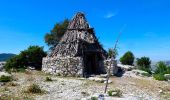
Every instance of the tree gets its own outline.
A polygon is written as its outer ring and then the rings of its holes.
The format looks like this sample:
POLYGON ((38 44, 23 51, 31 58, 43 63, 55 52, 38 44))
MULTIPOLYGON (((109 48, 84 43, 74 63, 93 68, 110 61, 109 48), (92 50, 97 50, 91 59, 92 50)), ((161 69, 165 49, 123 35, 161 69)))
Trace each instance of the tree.
POLYGON ((140 70, 146 71, 151 74, 151 61, 149 57, 140 57, 142 58, 137 58, 137 65, 140 70))
POLYGON ((35 67, 35 69, 40 70, 41 70, 42 62, 42 58, 46 56, 46 52, 43 51, 43 47, 35 46, 29 46, 27 50, 21 51, 22 52, 18 55, 8 60, 5 66, 6 71, 10 71, 12 69, 17 69, 15 70, 22 68, 26 68, 30 66, 35 67))
POLYGON ((68 18, 67 20, 66 18, 63 22, 57 23, 55 24, 52 30, 48 33, 46 33, 45 38, 45 43, 47 43, 47 45, 51 48, 49 49, 53 50, 59 42, 62 36, 63 36, 67 29, 69 22, 68 18))
POLYGON ((135 58, 132 52, 129 51, 127 52, 120 58, 120 62, 125 65, 133 65, 134 59, 135 58))
POLYGON ((113 50, 115 49, 109 48, 108 51, 108 56, 109 58, 113 57, 116 58, 118 54, 118 53, 117 49, 113 50))

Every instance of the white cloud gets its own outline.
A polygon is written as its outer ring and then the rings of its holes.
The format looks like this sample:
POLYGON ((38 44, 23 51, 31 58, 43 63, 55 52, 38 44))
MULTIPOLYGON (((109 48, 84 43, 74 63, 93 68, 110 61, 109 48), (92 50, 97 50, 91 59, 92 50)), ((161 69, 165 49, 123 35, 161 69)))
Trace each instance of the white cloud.
POLYGON ((117 15, 117 13, 110 12, 108 13, 103 17, 107 19, 108 19, 113 17, 117 15))

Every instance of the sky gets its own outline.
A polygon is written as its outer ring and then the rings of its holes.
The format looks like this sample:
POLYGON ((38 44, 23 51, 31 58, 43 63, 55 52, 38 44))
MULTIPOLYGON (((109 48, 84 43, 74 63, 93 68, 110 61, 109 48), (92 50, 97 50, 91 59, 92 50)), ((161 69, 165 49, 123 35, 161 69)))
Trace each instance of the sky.
POLYGON ((132 51, 136 58, 144 56, 150 57, 153 61, 166 60, 170 60, 170 0, 59 0, 1 0, 0 3, 0 53, 12 53, 19 54, 23 50, 27 49, 31 45, 36 45, 43 46, 46 51, 48 51, 48 46, 45 44, 44 39, 45 34, 53 28, 55 23, 60 22, 67 18, 71 19, 77 12, 81 12, 85 13, 87 19, 91 27, 95 28, 96 35, 99 39, 103 46, 106 50, 113 47, 120 31, 122 32, 118 44, 118 51, 119 55, 118 58, 128 51, 132 51))

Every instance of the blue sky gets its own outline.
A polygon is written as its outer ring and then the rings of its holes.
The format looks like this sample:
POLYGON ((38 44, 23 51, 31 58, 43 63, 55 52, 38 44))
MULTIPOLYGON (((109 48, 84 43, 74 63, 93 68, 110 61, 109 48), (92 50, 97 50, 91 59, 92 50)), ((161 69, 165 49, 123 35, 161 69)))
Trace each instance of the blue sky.
POLYGON ((123 26, 123 25, 127 24, 121 36, 118 46, 119 56, 122 56, 125 52, 129 50, 133 52, 136 57, 147 56, 154 60, 170 60, 170 5, 170 0, 59 0, 1 0, 0 3, 0 53, 14 53, 18 54, 22 50, 26 49, 30 45, 35 45, 44 46, 45 50, 48 50, 48 46, 44 42, 44 35, 51 30, 56 22, 60 22, 65 18, 71 19, 74 14, 79 11, 84 12, 91 26, 95 28, 96 34, 99 39, 103 45, 105 49, 113 47, 119 32, 123 26))

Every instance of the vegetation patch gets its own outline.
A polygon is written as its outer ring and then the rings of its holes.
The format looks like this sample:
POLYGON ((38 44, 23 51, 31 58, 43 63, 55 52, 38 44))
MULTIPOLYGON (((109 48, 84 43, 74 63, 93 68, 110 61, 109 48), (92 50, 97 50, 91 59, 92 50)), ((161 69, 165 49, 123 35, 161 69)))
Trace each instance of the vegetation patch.
POLYGON ((98 98, 96 97, 91 97, 91 100, 98 100, 98 98))
POLYGON ((148 72, 150 75, 151 73, 151 61, 149 57, 140 57, 142 58, 137 58, 136 64, 137 62, 138 69, 148 72))
POLYGON ((3 75, 0 77, 0 82, 8 82, 12 81, 12 77, 11 76, 7 76, 3 75))
POLYGON ((41 89, 39 85, 35 84, 33 84, 29 86, 25 92, 26 93, 39 94, 44 94, 45 92, 45 91, 41 89))
POLYGON ((120 97, 122 96, 122 91, 120 89, 116 89, 114 90, 110 90, 107 92, 109 96, 113 96, 120 97))
POLYGON ((160 73, 158 74, 154 74, 153 77, 157 80, 162 81, 166 81, 166 77, 165 79, 164 74, 160 73))
POLYGON ((163 62, 158 62, 157 66, 156 64, 156 69, 154 74, 153 76, 156 80, 165 81, 169 79, 165 79, 167 78, 163 75, 168 74, 170 74, 170 67, 168 66, 163 62))
POLYGON ((120 58, 120 62, 125 65, 133 65, 134 60, 135 58, 132 52, 129 51, 127 52, 120 58))
POLYGON ((45 81, 49 81, 47 82, 54 81, 50 78, 52 77, 46 77, 45 81))
POLYGON ((15 56, 8 60, 4 67, 6 71, 10 72, 11 71, 18 71, 23 72, 21 71, 25 72, 25 69, 29 66, 33 66, 36 68, 34 69, 41 70, 42 62, 42 58, 46 56, 46 52, 43 51, 43 47, 35 46, 29 46, 27 50, 21 51, 21 53, 20 54, 15 56))

